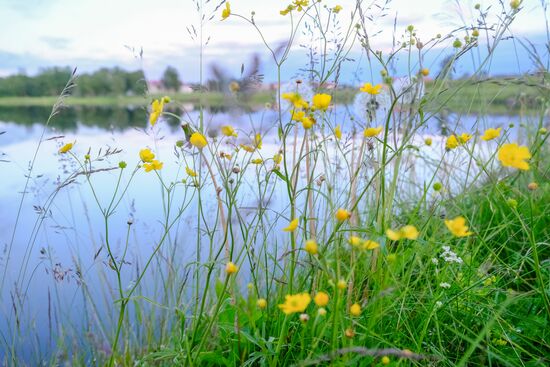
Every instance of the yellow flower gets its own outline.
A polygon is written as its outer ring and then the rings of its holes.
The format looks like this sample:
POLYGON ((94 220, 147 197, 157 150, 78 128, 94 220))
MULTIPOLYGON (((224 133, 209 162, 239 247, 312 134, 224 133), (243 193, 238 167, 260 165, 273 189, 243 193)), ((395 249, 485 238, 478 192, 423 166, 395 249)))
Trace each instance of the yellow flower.
POLYGON ((354 304, 350 306, 350 314, 355 317, 360 316, 361 312, 361 307, 358 303, 354 303, 354 304))
POLYGON ((452 135, 448 137, 446 141, 446 146, 445 146, 447 150, 456 149, 454 148, 458 147, 459 143, 455 135, 452 135))
POLYGON ((263 159, 259 158, 255 158, 257 159, 252 159, 251 162, 253 164, 261 164, 263 163, 263 159))
POLYGON ((380 247, 380 245, 378 242, 371 240, 365 240, 363 244, 363 249, 368 250, 373 250, 380 247))
POLYGON ((347 282, 345 281, 346 280, 340 279, 337 284, 337 288, 341 290, 343 290, 347 288, 347 282))
POLYGON ((329 296, 327 293, 320 291, 314 296, 314 301, 317 306, 322 307, 326 306, 329 302, 329 296))
POLYGON ((234 262, 227 262, 225 270, 228 275, 230 275, 236 273, 238 270, 238 266, 233 263, 234 262))
POLYGON ((370 83, 365 83, 360 89, 360 91, 373 95, 375 95, 379 94, 382 86, 381 84, 375 85, 374 86, 370 83))
POLYGON ((424 68, 422 69, 421 69, 420 73, 425 77, 429 75, 430 72, 428 68, 424 68))
MULTIPOLYGON (((164 105, 167 100, 168 97, 165 97, 160 100, 154 99, 151 106, 151 111, 149 119, 151 125, 155 125, 163 111, 164 105)), ((168 100, 167 104, 169 102, 169 98, 168 100)))
POLYGON ((382 364, 384 365, 388 365, 390 362, 390 358, 387 356, 383 356, 381 359, 382 364))
POLYGON ((305 111, 301 110, 294 110, 294 108, 291 112, 291 119, 295 121, 302 121, 302 120, 305 116, 306 118, 305 111))
POLYGON ((255 136, 254 141, 254 145, 256 148, 257 149, 261 149, 262 147, 262 138, 260 133, 257 133, 255 136))
POLYGON ((303 312, 307 307, 311 301, 311 296, 307 293, 300 293, 302 294, 290 295, 285 295, 285 304, 279 304, 278 306, 281 310, 283 312, 288 315, 294 313, 299 312, 303 312))
POLYGON ((299 223, 299 219, 297 218, 296 218, 292 220, 287 227, 284 228, 283 231, 290 232, 294 232, 297 228, 299 223))
POLYGON ((262 298, 260 298, 258 299, 256 305, 257 303, 258 308, 262 309, 266 308, 267 304, 267 303, 266 299, 262 298))
POLYGON ((363 242, 363 241, 364 240, 357 236, 350 236, 348 240, 348 242, 351 246, 356 247, 360 246, 363 242))
POLYGON ((278 153, 274 155, 273 160, 275 164, 280 164, 282 162, 282 158, 283 158, 282 154, 278 153))
POLYGON ((60 148, 58 152, 62 154, 64 154, 68 152, 73 148, 74 144, 75 143, 67 143, 60 148))
POLYGON ((460 144, 464 144, 471 139, 472 135, 471 134, 463 133, 462 133, 459 137, 460 144))
POLYGON ((191 136, 189 142, 194 146, 200 149, 204 148, 207 144, 207 140, 206 140, 205 136, 198 132, 194 132, 191 136))
POLYGON ((234 136, 232 137, 237 137, 237 134, 235 130, 232 126, 228 125, 226 125, 221 127, 222 134, 228 137, 234 136))
POLYGON ((196 177, 197 175, 197 173, 189 167, 186 167, 186 173, 191 177, 196 177))
POLYGON ((294 7, 292 5, 288 5, 285 9, 280 11, 280 14, 284 16, 286 15, 293 10, 294 10, 294 7))
POLYGON ((309 2, 309 0, 294 0, 294 5, 299 12, 303 10, 303 7, 307 7, 309 2))
POLYGON ((159 160, 154 159, 149 163, 144 163, 143 165, 145 172, 149 172, 153 170, 161 170, 163 167, 163 162, 157 161, 159 160))
POLYGON ((140 150, 139 154, 140 158, 143 162, 150 162, 155 158, 155 154, 151 152, 151 150, 147 148, 140 150))
POLYGON ((379 126, 380 127, 374 127, 366 128, 364 131, 364 136, 368 138, 371 137, 377 136, 382 131, 383 127, 379 126))
POLYGON ((427 146, 431 146, 432 144, 432 139, 430 138, 426 138, 424 141, 425 145, 427 146))
POLYGON ((449 230, 454 236, 459 237, 465 237, 470 235, 473 233, 468 231, 469 227, 466 225, 466 221, 464 217, 459 216, 451 220, 445 220, 445 224, 449 230))
POLYGON ((280 97, 292 103, 295 108, 302 108, 306 109, 310 107, 309 106, 308 103, 304 100, 302 98, 299 93, 295 93, 294 92, 290 93, 283 93, 280 97))
POLYGON ((255 148, 249 145, 240 144, 240 147, 244 150, 250 153, 253 153, 255 150, 255 148))
POLYGON ((226 2, 225 7, 222 12, 222 20, 224 20, 230 16, 231 14, 230 3, 228 2, 226 2))
POLYGON ((305 130, 312 128, 314 124, 314 119, 313 119, 310 117, 303 117, 301 121, 303 126, 305 130))
POLYGON ((490 128, 485 131, 483 136, 481 136, 481 139, 485 141, 489 141, 494 139, 500 136, 501 128, 493 129, 495 128, 490 128))
POLYGON ((337 14, 338 13, 343 9, 343 7, 339 5, 336 5, 332 10, 333 12, 337 14))
POLYGON ((414 240, 418 238, 419 234, 418 230, 413 226, 411 225, 407 225, 403 227, 396 231, 389 229, 386 230, 386 235, 390 240, 397 241, 404 239, 414 240))
POLYGON ((335 216, 336 218, 339 222, 342 222, 350 218, 351 214, 348 210, 341 208, 339 208, 336 212, 335 216))
POLYGON ((340 125, 337 125, 334 130, 334 134, 337 140, 340 140, 342 136, 342 133, 340 125))
POLYGON ((526 161, 532 157, 527 147, 523 146, 519 146, 514 143, 511 144, 505 144, 499 149, 498 154, 498 158, 501 162, 503 166, 508 167, 513 167, 522 170, 529 170, 529 165, 526 161))
POLYGON ((318 246, 315 240, 311 239, 306 241, 304 249, 305 249, 305 251, 311 255, 316 255, 318 252, 318 246))
POLYGON ((314 107, 318 110, 325 110, 329 107, 331 100, 331 95, 327 94, 317 94, 313 96, 312 101, 314 107))

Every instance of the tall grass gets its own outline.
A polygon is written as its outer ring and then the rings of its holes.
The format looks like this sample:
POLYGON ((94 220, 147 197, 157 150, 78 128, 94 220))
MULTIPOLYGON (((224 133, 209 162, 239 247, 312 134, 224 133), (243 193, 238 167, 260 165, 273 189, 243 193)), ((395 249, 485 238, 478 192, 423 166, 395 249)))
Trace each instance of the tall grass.
MULTIPOLYGON (((196 1, 199 23, 189 33, 200 45, 201 81, 203 48, 209 43, 204 31, 207 22, 220 20, 247 22, 263 43, 276 68, 278 90, 274 103, 264 107, 277 113, 277 125, 262 129, 227 126, 219 132, 209 125, 202 107, 197 119, 185 112, 182 117, 167 110, 179 101, 160 97, 151 103, 150 126, 144 131, 152 138, 132 163, 108 164, 118 149, 80 154, 72 144, 62 146, 58 153, 70 161, 72 170, 51 199, 77 181, 86 184, 103 224, 97 256, 105 290, 92 290, 78 259, 80 289, 92 323, 87 336, 70 346, 70 325, 60 324, 57 347, 68 355, 51 357, 50 363, 117 365, 261 366, 354 365, 542 366, 549 364, 550 196, 547 123, 549 103, 548 93, 541 93, 534 115, 522 116, 517 125, 503 126, 490 138, 482 109, 473 128, 467 131, 457 122, 446 126, 446 135, 429 134, 428 127, 465 87, 483 91, 494 53, 522 6, 519 0, 485 9, 476 6, 477 19, 463 20, 465 25, 446 35, 431 35, 413 26, 396 30, 391 50, 377 51, 374 21, 389 14, 389 2, 356 2, 353 9, 297 0, 281 12, 290 29, 284 45, 269 45, 255 16, 242 16, 235 4, 196 1), (133 231, 134 217, 124 223, 121 240, 112 235, 128 202, 132 186, 154 182, 160 198, 161 216, 153 225, 161 234, 141 257, 132 258, 132 244, 139 240, 133 231), (358 68, 356 111, 346 112, 347 121, 340 121, 338 111, 349 107, 332 103, 332 94, 339 83, 343 66, 358 68), (307 67, 302 76, 285 85, 285 67, 303 29, 309 37, 307 67), (173 157, 161 157, 162 127, 166 119, 179 119, 183 132, 172 148, 173 157), (470 57, 476 70, 470 79, 450 81, 452 68, 464 57, 470 57), (425 64, 426 54, 447 48, 450 54, 437 76, 425 64), (107 172, 116 173, 108 190, 97 183, 107 172), (194 258, 183 263, 179 255, 183 246, 194 258), (398 72, 397 58, 408 60, 405 72, 398 72), (349 55, 359 46, 362 50, 361 59, 353 61, 349 55), (426 93, 426 80, 433 75, 430 91, 426 93), (106 338, 109 348, 96 340, 106 338), (102 312, 101 302, 111 306, 102 312)), ((22 364, 16 350, 18 324, 11 339, 4 336, 5 364, 22 364)), ((528 77, 532 86, 546 90, 548 69, 528 77)), ((16 289, 23 294, 33 275, 23 268, 16 289)), ((477 100, 474 93, 463 108, 469 112, 477 100)), ((15 313, 24 308, 24 296, 14 303, 15 313)), ((231 92, 238 98, 241 86, 233 82, 231 92)))

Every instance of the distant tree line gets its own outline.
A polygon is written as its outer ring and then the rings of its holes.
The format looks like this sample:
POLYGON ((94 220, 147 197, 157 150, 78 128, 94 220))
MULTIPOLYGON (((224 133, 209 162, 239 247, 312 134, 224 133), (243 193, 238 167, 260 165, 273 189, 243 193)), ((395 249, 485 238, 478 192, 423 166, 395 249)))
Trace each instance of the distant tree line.
MULTIPOLYGON (((125 95, 136 95, 143 94, 146 89, 145 77, 142 71, 127 71, 116 67, 114 68, 103 68, 89 74, 80 74, 77 79, 73 95, 84 96, 125 95)), ((72 73, 70 68, 53 67, 40 71, 36 76, 29 76, 21 74, 0 78, 0 97, 13 96, 55 96, 60 93, 69 79, 72 73)))

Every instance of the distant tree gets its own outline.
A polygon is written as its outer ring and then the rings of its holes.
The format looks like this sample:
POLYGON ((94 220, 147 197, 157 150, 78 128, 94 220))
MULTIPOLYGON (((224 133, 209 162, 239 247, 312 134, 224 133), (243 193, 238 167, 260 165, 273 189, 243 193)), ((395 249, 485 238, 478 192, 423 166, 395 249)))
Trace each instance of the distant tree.
POLYGON ((165 70, 161 79, 161 82, 165 89, 169 90, 178 91, 180 87, 181 82, 180 81, 178 72, 174 67, 170 66, 168 66, 165 70))

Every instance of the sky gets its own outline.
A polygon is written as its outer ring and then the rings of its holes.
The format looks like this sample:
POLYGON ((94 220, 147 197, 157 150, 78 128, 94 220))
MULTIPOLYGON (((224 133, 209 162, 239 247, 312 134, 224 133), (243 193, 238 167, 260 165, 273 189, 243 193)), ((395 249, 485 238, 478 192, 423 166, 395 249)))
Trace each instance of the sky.
MULTIPOLYGON (((174 65, 184 81, 198 81, 200 43, 189 36, 188 29, 199 24, 199 16, 194 0, 0 0, 0 23, 3 29, 0 33, 0 76, 21 72, 32 74, 45 67, 54 66, 76 67, 82 72, 92 71, 101 67, 120 66, 129 70, 143 69, 149 79, 158 79, 167 65, 174 65)), ((430 39, 437 33, 444 34, 465 24, 474 26, 476 17, 474 3, 480 2, 483 9, 491 7, 491 14, 500 15, 500 0, 471 1, 467 0, 390 0, 389 8, 383 14, 374 7, 366 13, 375 19, 369 25, 373 30, 373 47, 384 51, 391 47, 395 18, 397 33, 401 34, 408 24, 414 24, 420 39, 430 39)), ((247 63, 253 53, 259 53, 266 66, 266 79, 271 80, 275 77, 259 35, 250 24, 233 16, 221 22, 221 9, 215 10, 220 0, 195 0, 203 3, 206 20, 213 16, 203 27, 204 39, 210 40, 203 50, 205 71, 212 62, 217 62, 230 73, 238 74, 242 63, 247 63)), ((278 14, 288 1, 272 0, 232 0, 231 4, 232 12, 246 16, 255 10, 255 20, 268 44, 275 46, 286 40, 290 31, 290 18, 278 14)), ((518 39, 527 38, 534 41, 541 50, 546 38, 544 13, 540 0, 524 0, 523 7, 509 31, 518 39)), ((525 54, 517 55, 518 43, 508 39, 503 45, 501 53, 491 65, 500 74, 529 71, 530 63, 525 54)), ((297 70, 304 62, 301 44, 307 44, 309 38, 299 33, 289 63, 289 70, 297 70)), ((322 0, 328 6, 342 5, 343 9, 338 16, 343 25, 349 22, 356 0, 322 0)), ((357 45, 349 55, 360 58, 360 51, 357 45)), ((380 3, 387 0, 363 0, 363 4, 380 3)), ((429 62, 435 65, 439 60, 435 56, 429 62)), ((439 51, 433 50, 434 55, 442 55, 439 51)))

